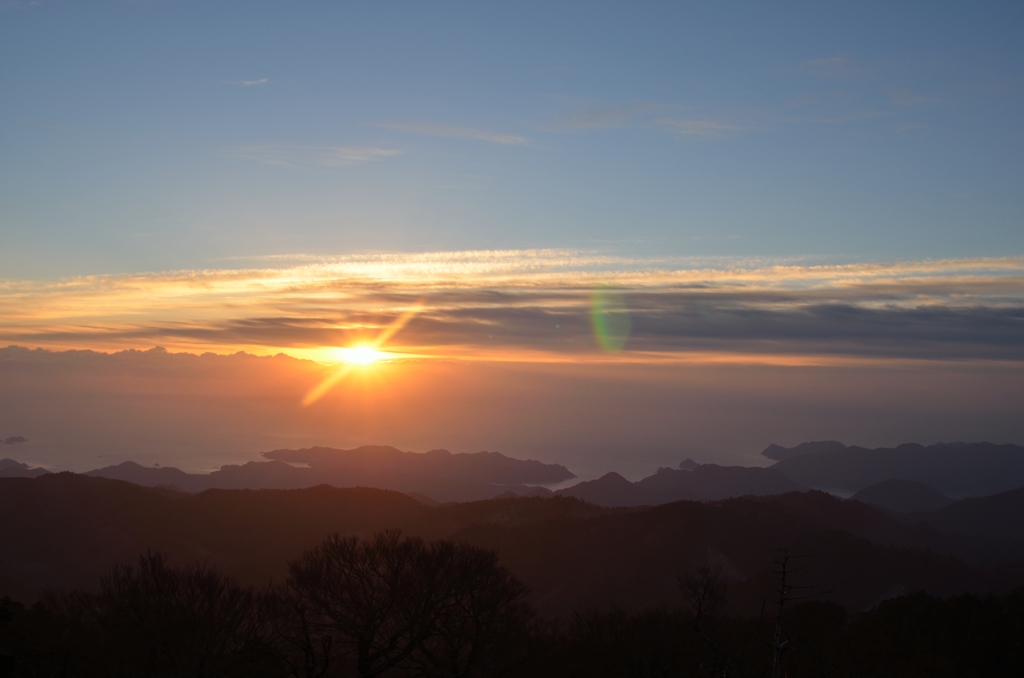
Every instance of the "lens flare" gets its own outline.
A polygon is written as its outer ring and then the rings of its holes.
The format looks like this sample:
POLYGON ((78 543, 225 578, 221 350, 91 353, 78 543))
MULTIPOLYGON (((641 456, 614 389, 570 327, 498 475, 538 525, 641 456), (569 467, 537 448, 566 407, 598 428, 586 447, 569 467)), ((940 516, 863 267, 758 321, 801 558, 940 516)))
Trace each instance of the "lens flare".
POLYGON ((631 320, 623 293, 620 290, 601 285, 596 288, 591 297, 591 307, 590 311, 591 321, 595 337, 602 349, 611 352, 617 352, 622 351, 626 344, 631 331, 631 320))

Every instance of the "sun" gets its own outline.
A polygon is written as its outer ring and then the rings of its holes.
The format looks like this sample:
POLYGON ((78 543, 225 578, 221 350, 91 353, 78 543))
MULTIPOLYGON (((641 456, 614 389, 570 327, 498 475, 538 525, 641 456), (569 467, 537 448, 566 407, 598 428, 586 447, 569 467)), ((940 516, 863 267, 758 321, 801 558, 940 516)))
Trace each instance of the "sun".
POLYGON ((397 353, 379 351, 376 347, 382 346, 414 318, 423 309, 423 302, 421 301, 405 311, 380 332, 372 343, 364 343, 349 347, 339 347, 324 350, 330 357, 345 364, 334 369, 318 385, 308 392, 301 402, 303 406, 309 406, 316 402, 337 384, 348 376, 356 367, 368 367, 382 361, 390 361, 410 356, 397 353))
POLYGON ((352 347, 335 349, 335 351, 343 362, 361 365, 370 365, 386 357, 385 353, 378 351, 371 346, 367 345, 360 345, 352 347))

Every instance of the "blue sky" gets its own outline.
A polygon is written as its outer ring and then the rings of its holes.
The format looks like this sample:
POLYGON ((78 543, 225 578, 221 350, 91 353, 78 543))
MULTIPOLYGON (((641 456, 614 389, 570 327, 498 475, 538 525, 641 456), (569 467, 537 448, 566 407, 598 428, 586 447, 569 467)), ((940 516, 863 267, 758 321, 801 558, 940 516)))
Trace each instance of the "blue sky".
POLYGON ((562 248, 636 256, 760 257, 837 262, 1024 255, 1024 147, 1024 7, 1019 3, 910 3, 714 4, 482 3, 52 2, 4 2, 0 26, 0 279, 43 280, 68 276, 250 265, 272 255, 562 248))
POLYGON ((1024 363, 1024 3, 976 3, 492 3, 76 2, 0 0, 0 343, 49 350, 0 349, 0 378, 5 384, 0 430, 29 438, 25 460, 68 468, 92 468, 101 453, 204 468, 275 447, 380 443, 411 449, 500 450, 601 472, 615 468, 641 476, 685 458, 755 463, 764 446, 832 438, 865 446, 958 440, 1024 441, 1021 411, 1024 363), (393 360, 369 366, 310 403, 344 349, 383 341, 393 360), (629 332, 610 344, 593 330, 629 313, 629 332), (594 292, 610 288, 615 316, 602 316, 594 292), (313 360, 262 359, 269 372, 236 351, 313 360))

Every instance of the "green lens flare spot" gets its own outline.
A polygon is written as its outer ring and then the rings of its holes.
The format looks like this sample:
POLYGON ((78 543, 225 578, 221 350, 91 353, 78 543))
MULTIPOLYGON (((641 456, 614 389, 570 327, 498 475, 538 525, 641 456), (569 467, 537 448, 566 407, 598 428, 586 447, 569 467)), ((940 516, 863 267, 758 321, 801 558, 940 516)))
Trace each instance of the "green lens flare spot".
POLYGON ((626 346, 631 330, 631 321, 623 293, 619 290, 604 286, 599 286, 592 292, 590 315, 595 338, 602 349, 611 352, 619 352, 626 346))

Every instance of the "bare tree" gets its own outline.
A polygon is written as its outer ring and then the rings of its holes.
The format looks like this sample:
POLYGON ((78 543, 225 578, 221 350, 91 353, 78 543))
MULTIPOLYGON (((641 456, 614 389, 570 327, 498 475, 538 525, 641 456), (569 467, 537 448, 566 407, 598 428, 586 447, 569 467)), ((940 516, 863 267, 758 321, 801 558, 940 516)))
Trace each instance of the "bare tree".
POLYGON ((354 661, 359 677, 366 678, 380 675, 404 661, 417 649, 429 632, 429 612, 426 599, 417 593, 424 588, 417 580, 423 576, 424 546, 421 540, 402 539, 396 530, 375 535, 369 542, 333 535, 320 545, 307 551, 290 566, 289 586, 297 597, 297 610, 308 618, 312 637, 333 637, 331 653, 354 661))
POLYGON ((274 653, 269 644, 269 618, 271 611, 265 596, 251 588, 242 586, 202 564, 179 567, 171 567, 163 554, 148 553, 135 564, 118 566, 101 580, 101 593, 95 600, 95 612, 103 641, 111 646, 106 660, 117 662, 107 665, 110 674, 187 676, 192 678, 234 676, 255 676, 274 671, 274 653))
POLYGON ((0 672, 0 676, 64 676, 95 675, 97 666, 97 649, 104 644, 98 632, 96 595, 79 591, 63 591, 47 590, 42 592, 41 600, 24 613, 20 627, 12 640, 20 666, 11 666, 9 673, 0 672))
POLYGON ((275 611, 272 616, 273 636, 281 658, 288 669, 288 673, 295 678, 323 678, 338 668, 333 651, 333 636, 322 632, 322 624, 317 623, 318 616, 309 606, 287 589, 279 589, 274 592, 273 599, 275 611))
POLYGON ((708 623, 718 616, 724 608, 727 601, 727 584, 724 578, 724 569, 720 566, 710 566, 705 565, 696 568, 678 578, 678 584, 690 609, 693 620, 693 631, 714 651, 715 661, 710 669, 715 676, 727 677, 736 657, 718 640, 708 632, 708 623))
POLYGON ((333 535, 292 563, 288 584, 296 620, 292 625, 307 666, 316 669, 303 675, 322 675, 333 662, 351 663, 361 678, 397 673, 459 677, 479 675, 485 665, 494 665, 501 643, 529 620, 529 611, 524 602, 525 587, 498 564, 494 552, 441 540, 428 545, 419 538, 403 538, 398 531, 387 531, 365 541, 333 535))
POLYGON ((431 544, 431 557, 438 569, 433 603, 434 615, 434 632, 413 657, 413 663, 424 675, 465 678, 499 670, 513 663, 522 647, 522 639, 533 614, 525 599, 527 588, 506 569, 498 565, 496 553, 467 545, 443 541, 431 544))
POLYGON ((797 594, 796 591, 808 591, 814 587, 808 586, 797 586, 792 583, 792 576, 804 568, 795 566, 793 560, 808 557, 791 555, 787 549, 780 549, 779 554, 774 560, 777 588, 773 590, 776 595, 775 601, 777 608, 773 638, 770 644, 772 648, 772 659, 771 674, 772 678, 779 678, 783 675, 782 660, 784 653, 790 649, 789 639, 785 637, 783 626, 785 608, 787 604, 821 595, 830 591, 821 591, 797 594))
POLYGON ((727 585, 723 577, 724 571, 721 566, 700 566, 678 578, 678 584, 691 610, 693 617, 695 633, 701 634, 701 621, 716 616, 723 609, 726 603, 727 585))

